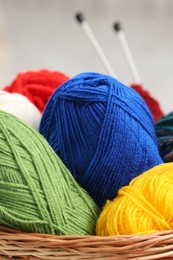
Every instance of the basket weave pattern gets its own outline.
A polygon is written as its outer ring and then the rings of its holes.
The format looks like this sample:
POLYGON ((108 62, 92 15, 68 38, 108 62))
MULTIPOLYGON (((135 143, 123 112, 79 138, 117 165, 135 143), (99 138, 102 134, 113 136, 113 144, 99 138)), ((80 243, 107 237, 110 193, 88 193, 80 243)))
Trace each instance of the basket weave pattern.
POLYGON ((173 259, 173 230, 165 231, 148 235, 130 235, 99 237, 101 236, 59 236, 43 234, 24 233, 4 227, 0 227, 0 259, 31 259, 29 260, 41 259, 52 260, 56 259, 60 260, 75 259, 109 259, 116 260, 131 259, 135 260, 168 259, 173 259))

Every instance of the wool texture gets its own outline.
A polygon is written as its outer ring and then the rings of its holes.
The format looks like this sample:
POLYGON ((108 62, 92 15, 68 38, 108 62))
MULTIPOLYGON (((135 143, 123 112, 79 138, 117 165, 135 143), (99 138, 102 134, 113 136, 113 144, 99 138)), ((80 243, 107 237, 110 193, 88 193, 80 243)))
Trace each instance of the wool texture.
POLYGON ((44 138, 35 130, 29 127, 12 115, 0 110, 0 225, 6 226, 26 232, 43 233, 62 235, 91 235, 95 234, 95 227, 99 212, 98 207, 88 193, 78 185, 70 173, 58 157, 44 138))
POLYGON ((18 118, 20 119, 31 127, 38 129, 40 123, 41 115, 40 111, 36 108, 36 106, 32 103, 24 96, 20 94, 14 93, 10 93, 6 91, 0 90, 0 110, 2 110, 12 114, 18 118))
POLYGON ((107 199, 113 199, 119 188, 127 184, 138 175, 154 166, 163 162, 159 155, 158 150, 157 140, 155 135, 153 119, 149 110, 143 99, 132 89, 124 85, 112 77, 103 74, 87 72, 78 75, 72 78, 57 89, 51 97, 42 116, 39 131, 47 140, 54 150, 59 156, 81 186, 85 188, 99 206, 103 206, 107 199))
POLYGON ((117 235, 148 234, 158 232, 165 230, 169 230, 173 229, 173 182, 173 163, 169 163, 156 166, 137 177, 132 180, 128 186, 124 186, 119 190, 118 195, 113 201, 108 201, 102 211, 98 219, 96 229, 96 234, 102 236, 117 235))
POLYGON ((155 125, 156 136, 157 136, 159 147, 159 151, 160 155, 165 163, 168 162, 173 162, 173 112, 171 112, 161 118, 155 125))
POLYGON ((43 70, 34 71, 30 71, 19 73, 18 74, 11 84, 10 84, 2 89, 9 92, 12 93, 17 93, 21 94, 25 96, 42 112, 44 109, 48 100, 56 88, 69 79, 69 77, 63 73, 58 71, 50 71, 46 69, 41 69, 43 70))
POLYGON ((143 86, 138 84, 132 84, 130 87, 134 89, 144 100, 149 108, 151 113, 153 117, 155 122, 157 122, 164 114, 158 101, 153 97, 149 91, 145 90, 143 86))

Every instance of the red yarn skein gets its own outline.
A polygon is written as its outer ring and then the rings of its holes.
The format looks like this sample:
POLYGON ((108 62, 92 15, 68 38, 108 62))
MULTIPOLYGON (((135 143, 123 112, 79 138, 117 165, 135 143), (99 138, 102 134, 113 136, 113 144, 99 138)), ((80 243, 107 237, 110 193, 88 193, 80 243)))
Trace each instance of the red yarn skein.
POLYGON ((155 122, 156 122, 165 114, 162 111, 160 106, 157 100, 153 98, 149 92, 143 89, 142 85, 138 84, 132 84, 130 87, 134 89, 144 100, 148 106, 148 107, 150 110, 153 116, 155 122))
POLYGON ((43 111, 46 104, 52 94, 56 88, 69 79, 70 78, 66 75, 58 71, 49 71, 45 69, 43 69, 39 71, 28 71, 23 73, 19 73, 14 81, 9 85, 5 87, 4 86, 4 90, 9 92, 12 93, 19 93, 27 97, 41 112, 43 111))

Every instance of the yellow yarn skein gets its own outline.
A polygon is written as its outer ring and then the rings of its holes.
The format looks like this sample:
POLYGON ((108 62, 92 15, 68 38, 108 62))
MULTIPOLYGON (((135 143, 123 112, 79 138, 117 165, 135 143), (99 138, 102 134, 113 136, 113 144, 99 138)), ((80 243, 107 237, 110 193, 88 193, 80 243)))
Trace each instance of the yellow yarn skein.
POLYGON ((146 234, 153 233, 165 230, 173 229, 173 163, 160 164, 156 166, 140 175, 132 180, 128 186, 124 186, 119 190, 118 195, 113 201, 107 201, 98 219, 96 229, 96 234, 102 236, 115 235, 146 234))

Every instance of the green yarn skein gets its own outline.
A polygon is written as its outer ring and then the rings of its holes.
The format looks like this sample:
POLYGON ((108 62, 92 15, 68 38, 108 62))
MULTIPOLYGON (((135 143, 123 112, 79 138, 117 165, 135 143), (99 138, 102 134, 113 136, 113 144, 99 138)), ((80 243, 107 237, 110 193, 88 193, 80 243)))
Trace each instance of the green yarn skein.
POLYGON ((29 127, 12 115, 6 112, 0 111, 0 225, 11 227, 26 232, 44 233, 62 235, 90 235, 95 234, 95 227, 99 212, 99 209, 88 193, 79 186, 74 179, 71 174, 57 156, 44 138, 35 130, 29 127))
POLYGON ((162 117, 161 118, 155 125, 156 131, 158 130, 161 131, 168 131, 173 132, 173 112, 171 112, 167 114, 162 117))

